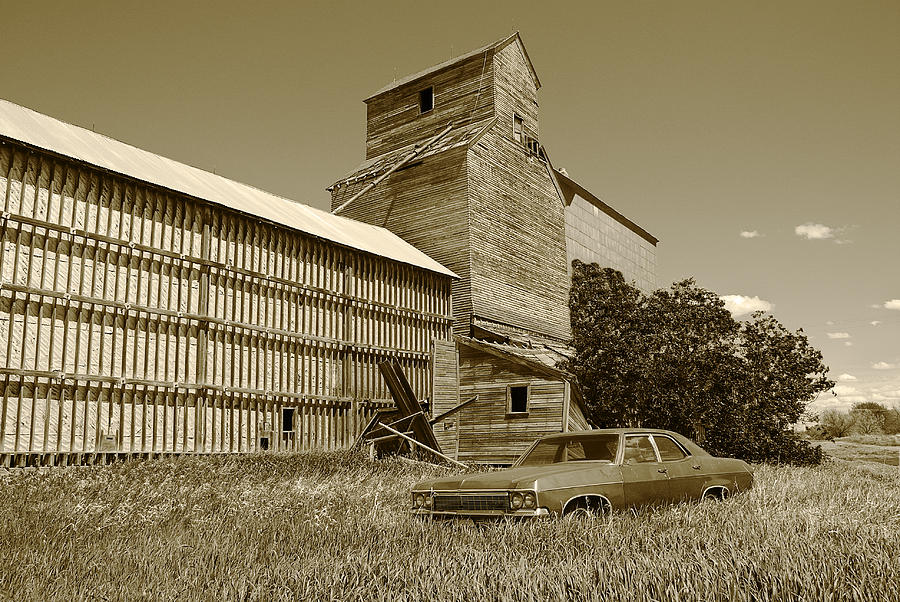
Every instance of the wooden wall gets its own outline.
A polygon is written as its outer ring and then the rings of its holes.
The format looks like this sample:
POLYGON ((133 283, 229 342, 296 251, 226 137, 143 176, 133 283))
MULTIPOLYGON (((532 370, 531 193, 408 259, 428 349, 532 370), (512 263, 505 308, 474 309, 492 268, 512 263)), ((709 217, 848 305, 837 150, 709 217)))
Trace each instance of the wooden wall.
MULTIPOLYGON (((459 353, 454 341, 436 341, 433 350, 433 391, 432 416, 438 416, 456 407, 461 401, 459 393, 459 353)), ((456 457, 458 440, 455 427, 457 418, 455 414, 439 424, 434 425, 435 435, 443 451, 456 457)))
POLYGON ((450 278, 339 246, 238 213, 7 142, 0 149, 0 462, 18 461, 21 454, 240 452, 258 449, 261 435, 270 434, 270 449, 332 448, 348 445, 375 409, 391 402, 378 372, 376 363, 390 357, 399 361, 418 396, 431 396, 431 341, 451 336, 450 278), (294 429, 284 434, 284 408, 294 411, 294 429))
MULTIPOLYGON (((392 174, 380 184, 346 207, 342 216, 387 228, 458 275, 460 279, 453 282, 452 289, 454 318, 460 334, 468 334, 472 303, 469 282, 470 263, 469 256, 468 199, 466 168, 467 147, 461 146, 426 158, 392 174)), ((332 192, 332 207, 337 208, 369 182, 363 182, 337 187, 332 192)))
POLYGON ((367 100, 367 120, 366 159, 372 158, 407 145, 419 142, 432 136, 452 122, 457 127, 493 117, 493 50, 488 50, 466 60, 433 73, 425 78, 399 86, 367 100), (428 87, 434 87, 434 109, 426 114, 419 113, 419 91, 428 87))
POLYGON ((570 331, 568 304, 569 277, 567 267, 564 205, 554 186, 545 163, 512 138, 512 116, 515 112, 524 118, 526 132, 537 133, 537 109, 535 84, 518 44, 508 44, 495 55, 495 99, 498 124, 474 146, 469 154, 468 170, 470 202, 472 309, 474 315, 559 339, 568 339, 570 331))
MULTIPOLYGON (((460 387, 460 399, 467 399, 477 393, 479 400, 456 414, 456 427, 459 439, 458 456, 461 461, 506 464, 513 462, 537 438, 544 435, 561 432, 565 391, 565 382, 534 373, 524 366, 460 344, 460 387), (511 417, 507 413, 507 385, 528 383, 530 387, 528 415, 511 417)), ((440 425, 435 425, 436 432, 440 432, 440 425)))

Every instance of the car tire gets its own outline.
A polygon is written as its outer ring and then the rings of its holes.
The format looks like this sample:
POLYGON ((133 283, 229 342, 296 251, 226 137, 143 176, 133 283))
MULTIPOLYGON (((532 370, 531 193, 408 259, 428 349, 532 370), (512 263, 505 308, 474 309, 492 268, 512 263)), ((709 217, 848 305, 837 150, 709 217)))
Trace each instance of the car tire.
POLYGON ((563 516, 566 520, 586 520, 604 516, 608 514, 610 510, 606 502, 589 499, 583 499, 576 502, 571 508, 567 508, 563 516))

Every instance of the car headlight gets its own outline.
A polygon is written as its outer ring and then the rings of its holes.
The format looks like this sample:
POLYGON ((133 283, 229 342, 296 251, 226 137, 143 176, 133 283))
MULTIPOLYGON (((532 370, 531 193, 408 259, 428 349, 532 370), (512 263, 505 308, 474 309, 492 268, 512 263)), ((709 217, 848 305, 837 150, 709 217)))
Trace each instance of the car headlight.
POLYGON ((520 509, 523 505, 524 501, 524 497, 521 493, 517 492, 513 492, 510 497, 510 505, 511 509, 516 510, 520 509))
POLYGON ((414 503, 415 507, 419 508, 423 507, 425 499, 425 496, 421 493, 416 493, 414 496, 414 503))
POLYGON ((534 493, 530 492, 526 492, 523 497, 523 507, 527 509, 534 509, 536 506, 536 497, 534 493))

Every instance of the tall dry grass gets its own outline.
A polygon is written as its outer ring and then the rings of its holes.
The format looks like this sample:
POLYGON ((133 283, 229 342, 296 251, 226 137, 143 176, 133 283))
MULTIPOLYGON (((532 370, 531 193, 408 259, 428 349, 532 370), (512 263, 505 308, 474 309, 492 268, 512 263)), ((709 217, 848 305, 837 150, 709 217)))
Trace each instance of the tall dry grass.
POLYGON ((375 462, 347 453, 322 454, 182 459, 14 474, 0 480, 0 591, 17 600, 230 599, 263 600, 543 600, 548 599, 731 600, 897 600, 900 577, 900 473, 894 468, 834 462, 819 468, 758 467, 756 488, 722 503, 682 504, 651 511, 617 513, 604 520, 504 523, 478 527, 465 523, 427 523, 406 515, 409 485, 444 470, 395 460, 375 462))

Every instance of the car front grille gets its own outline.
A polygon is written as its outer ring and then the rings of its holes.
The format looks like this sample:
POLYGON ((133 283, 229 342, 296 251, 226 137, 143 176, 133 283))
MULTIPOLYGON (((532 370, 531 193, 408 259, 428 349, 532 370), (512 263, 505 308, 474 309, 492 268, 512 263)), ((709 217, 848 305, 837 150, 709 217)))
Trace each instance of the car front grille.
POLYGON ((497 511, 504 512, 508 510, 508 494, 502 494, 435 494, 433 498, 433 510, 439 512, 444 511, 448 512, 485 511, 497 511))

